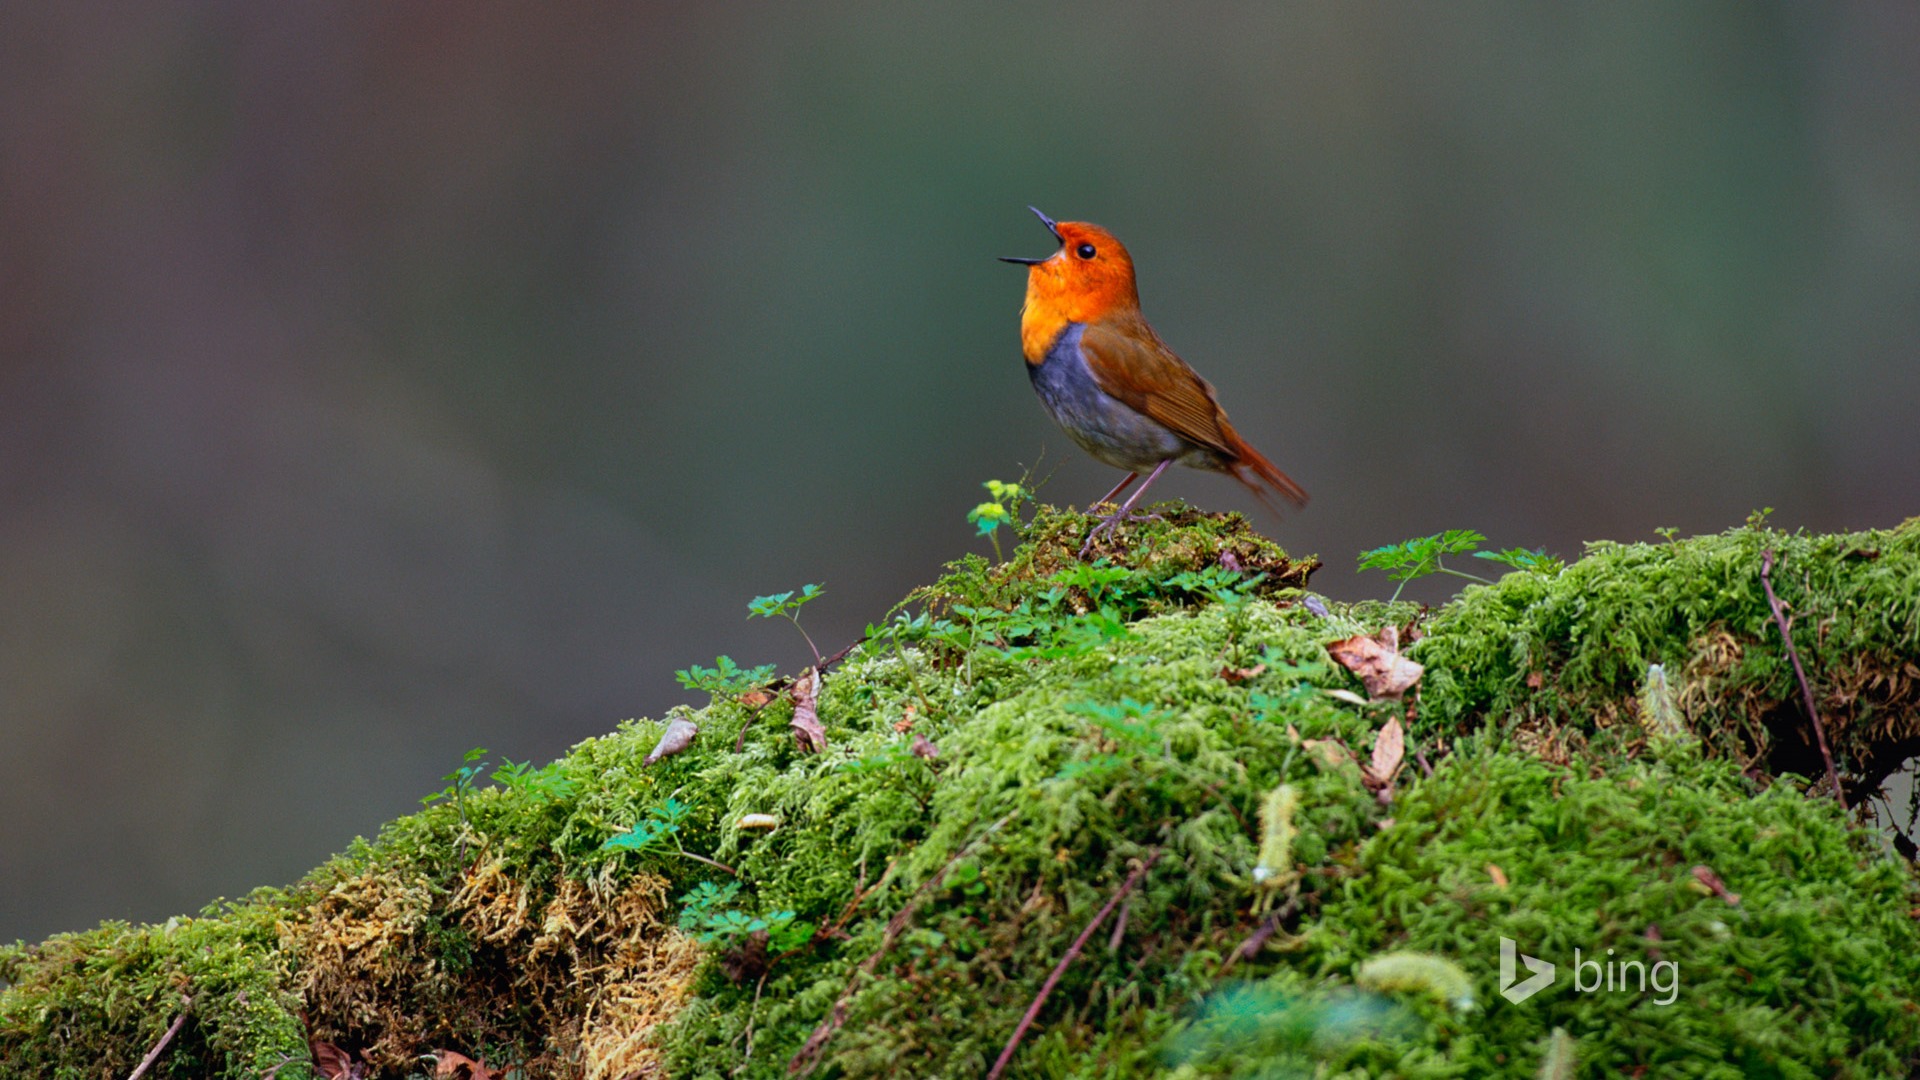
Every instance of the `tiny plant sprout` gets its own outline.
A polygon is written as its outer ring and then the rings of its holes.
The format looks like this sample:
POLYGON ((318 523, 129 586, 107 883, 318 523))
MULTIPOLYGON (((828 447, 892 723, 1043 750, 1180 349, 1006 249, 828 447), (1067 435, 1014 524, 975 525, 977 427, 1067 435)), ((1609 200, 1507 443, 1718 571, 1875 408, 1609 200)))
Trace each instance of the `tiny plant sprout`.
POLYGON ((1363 552, 1359 557, 1358 569, 1376 569, 1388 572, 1390 579, 1400 583, 1389 602, 1397 600, 1407 581, 1435 573, 1445 574, 1481 584, 1494 584, 1486 578, 1445 566, 1443 556, 1471 553, 1474 557, 1499 563, 1519 571, 1557 573, 1564 565, 1562 561, 1539 550, 1516 548, 1495 552, 1475 551, 1486 538, 1475 530, 1453 529, 1435 535, 1413 539, 1363 552))
POLYGON ((1005 561, 997 532, 1002 525, 1008 525, 1017 532, 1020 526, 1021 505, 1032 500, 1033 493, 1022 484, 989 479, 982 484, 989 491, 990 499, 977 505, 967 516, 967 520, 976 526, 977 534, 988 537, 994 548, 996 561, 1005 561))
POLYGON ((814 656, 816 670, 823 662, 820 653, 810 636, 799 623, 798 612, 801 607, 824 593, 824 586, 817 584, 807 584, 797 594, 792 591, 756 597, 749 604, 750 618, 764 618, 783 617, 789 620, 803 636, 814 656))

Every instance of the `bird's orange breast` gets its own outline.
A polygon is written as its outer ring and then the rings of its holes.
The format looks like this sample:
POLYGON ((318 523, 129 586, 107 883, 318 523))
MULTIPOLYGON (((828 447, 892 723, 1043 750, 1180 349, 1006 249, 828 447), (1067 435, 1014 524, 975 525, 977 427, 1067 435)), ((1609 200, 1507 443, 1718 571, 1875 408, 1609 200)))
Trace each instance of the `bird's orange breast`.
POLYGON ((1086 223, 1064 222, 1057 225, 1063 243, 1060 252, 1030 267, 1021 327, 1023 352, 1029 364, 1041 364, 1053 343, 1069 324, 1096 322, 1116 312, 1137 311, 1139 303, 1132 263, 1124 247, 1104 229, 1086 223), (1082 245, 1095 253, 1093 259, 1079 256, 1082 245))

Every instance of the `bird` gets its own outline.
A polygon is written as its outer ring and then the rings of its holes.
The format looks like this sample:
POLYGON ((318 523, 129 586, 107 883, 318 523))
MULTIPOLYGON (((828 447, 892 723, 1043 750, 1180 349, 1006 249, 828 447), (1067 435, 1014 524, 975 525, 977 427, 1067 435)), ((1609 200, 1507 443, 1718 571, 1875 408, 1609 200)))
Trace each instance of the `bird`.
POLYGON ((1133 519, 1133 506, 1169 465, 1176 463, 1232 476, 1278 515, 1272 494, 1299 508, 1307 503, 1307 492, 1238 434, 1218 401, 1215 388, 1163 342, 1141 313, 1133 262, 1125 247, 1106 228, 1086 222, 1059 222, 1029 206, 1061 246, 1045 258, 1004 257, 1000 260, 1029 268, 1021 321, 1021 342, 1031 382, 1045 410, 1079 447, 1101 462, 1128 472, 1094 507, 1111 503, 1149 469, 1145 482, 1111 514, 1096 521, 1080 551, 1083 558, 1098 537, 1133 519))

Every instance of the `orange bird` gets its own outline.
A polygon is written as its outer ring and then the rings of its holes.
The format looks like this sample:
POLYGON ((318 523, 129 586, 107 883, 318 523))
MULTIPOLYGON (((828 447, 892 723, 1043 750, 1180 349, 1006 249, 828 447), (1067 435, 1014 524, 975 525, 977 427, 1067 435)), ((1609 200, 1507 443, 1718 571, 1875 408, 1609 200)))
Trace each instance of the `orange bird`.
POLYGON ((1214 388, 1160 339, 1141 314, 1132 260, 1120 242, 1101 226, 1079 222, 1056 222, 1030 207, 1061 245, 1057 253, 1042 259, 1006 257, 1001 260, 1030 267, 1021 323, 1022 344, 1031 381, 1048 413, 1085 452, 1128 473, 1099 503, 1110 503, 1151 467, 1147 480, 1117 510, 1097 523, 1082 548, 1083 556, 1101 533, 1131 518, 1132 507, 1171 463, 1230 474, 1277 514, 1268 494, 1274 492, 1297 507, 1306 504, 1307 492, 1238 435, 1218 402, 1214 388))

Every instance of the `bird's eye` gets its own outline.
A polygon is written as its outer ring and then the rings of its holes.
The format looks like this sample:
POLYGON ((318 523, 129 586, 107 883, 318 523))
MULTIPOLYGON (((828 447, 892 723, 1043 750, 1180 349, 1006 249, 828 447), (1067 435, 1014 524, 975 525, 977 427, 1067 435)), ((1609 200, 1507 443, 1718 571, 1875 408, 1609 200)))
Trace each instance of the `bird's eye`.
POLYGON ((1094 258, 1096 254, 1096 250, 1093 244, 1087 243, 1082 243, 1077 247, 1076 252, 1079 257, 1084 260, 1090 260, 1094 258))

